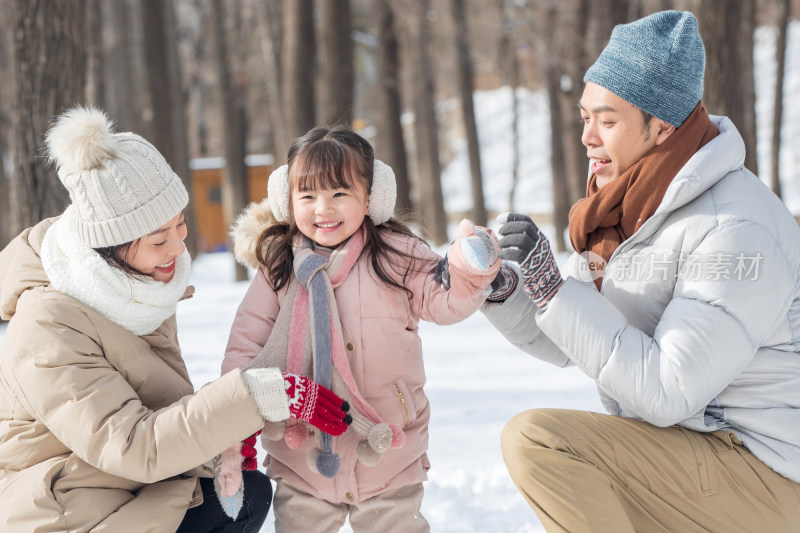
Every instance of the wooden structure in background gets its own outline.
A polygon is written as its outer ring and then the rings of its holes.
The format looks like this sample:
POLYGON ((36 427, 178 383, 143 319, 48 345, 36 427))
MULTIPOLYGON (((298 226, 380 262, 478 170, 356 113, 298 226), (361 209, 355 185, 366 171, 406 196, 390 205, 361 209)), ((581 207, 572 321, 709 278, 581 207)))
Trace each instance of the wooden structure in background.
MULTIPOLYGON (((192 200, 196 218, 198 237, 197 241, 198 253, 228 250, 227 232, 230 224, 224 220, 221 191, 225 159, 220 157, 195 159, 190 161, 190 167, 192 186, 192 200)), ((274 167, 274 158, 270 155, 250 155, 245 158, 248 186, 248 201, 259 202, 267 196, 267 186, 268 178, 274 167)))

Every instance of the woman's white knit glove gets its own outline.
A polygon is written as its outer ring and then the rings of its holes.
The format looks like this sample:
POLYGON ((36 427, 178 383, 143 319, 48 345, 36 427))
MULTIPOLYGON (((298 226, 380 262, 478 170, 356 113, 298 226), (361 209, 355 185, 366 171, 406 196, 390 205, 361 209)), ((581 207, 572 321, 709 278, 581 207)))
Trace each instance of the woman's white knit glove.
POLYGON ((289 403, 285 388, 283 375, 278 368, 256 368, 246 370, 243 373, 248 387, 253 398, 257 404, 259 412, 264 419, 275 422, 290 418, 289 403))

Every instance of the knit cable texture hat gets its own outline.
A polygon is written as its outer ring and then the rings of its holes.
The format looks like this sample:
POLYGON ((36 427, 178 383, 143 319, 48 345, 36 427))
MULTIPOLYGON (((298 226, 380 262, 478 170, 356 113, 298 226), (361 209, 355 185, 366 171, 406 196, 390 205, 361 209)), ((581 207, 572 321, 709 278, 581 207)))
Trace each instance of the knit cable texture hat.
POLYGON ((681 125, 697 105, 703 95, 703 78, 705 63, 705 50, 694 15, 690 12, 662 11, 627 24, 617 25, 613 30, 608 44, 584 76, 584 82, 594 82, 646 112, 677 127, 681 125))
POLYGON ((138 135, 131 133, 113 133, 113 124, 103 111, 93 108, 75 107, 60 115, 47 134, 46 141, 49 159, 56 164, 59 178, 68 190, 76 214, 72 218, 73 231, 90 248, 107 247, 131 242, 154 231, 179 214, 188 205, 188 194, 182 182, 155 147, 138 135))

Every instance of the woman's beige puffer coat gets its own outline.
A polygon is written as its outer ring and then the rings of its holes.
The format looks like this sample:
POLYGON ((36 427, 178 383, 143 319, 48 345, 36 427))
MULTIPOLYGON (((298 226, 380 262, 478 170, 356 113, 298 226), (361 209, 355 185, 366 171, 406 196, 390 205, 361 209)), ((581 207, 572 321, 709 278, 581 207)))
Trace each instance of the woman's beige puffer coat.
POLYGON ((52 218, 24 232, 0 253, 0 316, 10 321, 0 349, 0 523, 4 532, 174 532, 189 507, 201 503, 196 476, 211 475, 202 465, 227 448, 261 428, 264 424, 240 371, 234 371, 194 393, 178 344, 174 315, 151 334, 138 337, 83 304, 51 288, 39 259, 40 244, 52 218))

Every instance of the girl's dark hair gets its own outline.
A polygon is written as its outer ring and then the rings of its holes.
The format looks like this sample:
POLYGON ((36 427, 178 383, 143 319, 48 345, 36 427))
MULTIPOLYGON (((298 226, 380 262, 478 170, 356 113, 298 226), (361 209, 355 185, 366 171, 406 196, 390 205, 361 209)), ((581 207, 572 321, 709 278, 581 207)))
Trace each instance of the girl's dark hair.
POLYGON ((107 247, 95 248, 94 250, 111 266, 120 270, 133 277, 140 278, 140 277, 151 278, 152 276, 135 269, 125 261, 129 254, 134 252, 139 243, 139 239, 131 242, 107 247))
MULTIPOLYGON (((316 127, 294 141, 288 153, 288 162, 291 190, 331 189, 338 188, 352 189, 359 180, 365 186, 368 196, 371 192, 373 179, 374 155, 372 146, 362 137, 346 126, 338 125, 329 128, 316 127)), ((392 232, 425 241, 413 233, 403 222, 393 218, 377 227, 367 215, 362 224, 366 231, 364 251, 370 255, 372 267, 380 280, 392 287, 405 291, 410 301, 414 294, 404 285, 407 277, 415 268, 415 258, 387 243, 384 236, 392 232), (387 271, 383 263, 390 266, 394 273, 402 277, 403 283, 399 283, 387 271)), ((276 291, 288 282, 293 271, 292 241, 300 232, 294 219, 291 203, 289 199, 289 221, 282 223, 276 223, 269 226, 260 234, 257 242, 256 255, 259 262, 265 265, 271 282, 276 291)))

